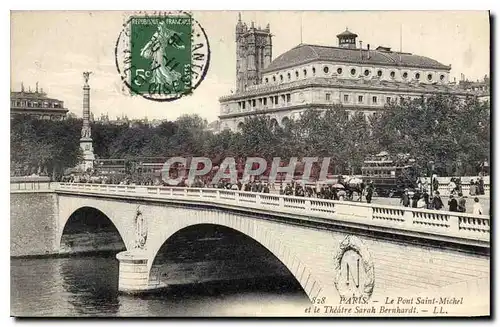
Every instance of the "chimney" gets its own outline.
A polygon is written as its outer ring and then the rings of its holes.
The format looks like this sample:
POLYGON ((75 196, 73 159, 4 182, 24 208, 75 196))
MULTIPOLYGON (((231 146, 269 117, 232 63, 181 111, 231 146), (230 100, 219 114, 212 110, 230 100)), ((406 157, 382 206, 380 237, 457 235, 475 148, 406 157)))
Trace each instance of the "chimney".
POLYGON ((367 44, 367 59, 370 59, 370 44, 367 44))
POLYGON ((360 39, 359 43, 360 47, 360 55, 361 59, 363 59, 362 50, 362 42, 360 39))

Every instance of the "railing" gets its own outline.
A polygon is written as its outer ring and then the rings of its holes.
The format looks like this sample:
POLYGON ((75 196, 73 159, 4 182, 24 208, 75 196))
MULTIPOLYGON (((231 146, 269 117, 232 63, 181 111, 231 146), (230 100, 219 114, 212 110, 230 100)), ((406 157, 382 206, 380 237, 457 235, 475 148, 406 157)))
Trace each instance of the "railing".
POLYGON ((57 184, 49 181, 14 181, 16 182, 11 181, 10 186, 10 191, 15 193, 28 192, 48 192, 57 188, 57 184))
POLYGON ((340 201, 248 192, 222 189, 143 186, 96 184, 60 183, 57 187, 56 191, 74 191, 79 193, 131 195, 142 198, 179 200, 215 204, 261 211, 304 217, 308 219, 312 218, 374 226, 462 239, 478 241, 489 244, 490 234, 490 217, 486 215, 475 215, 464 213, 410 208, 386 205, 370 204, 346 201, 340 201))

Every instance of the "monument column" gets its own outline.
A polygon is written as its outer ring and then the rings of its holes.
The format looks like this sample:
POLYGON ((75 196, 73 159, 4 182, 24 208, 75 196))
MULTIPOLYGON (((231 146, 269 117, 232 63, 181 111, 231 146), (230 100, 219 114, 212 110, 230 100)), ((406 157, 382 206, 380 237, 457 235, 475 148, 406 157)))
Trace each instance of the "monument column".
POLYGON ((90 113, 90 87, 88 83, 89 77, 92 72, 84 72, 83 75, 85 82, 83 88, 83 124, 81 133, 80 146, 83 152, 83 161, 81 166, 85 171, 90 168, 92 169, 95 158, 93 151, 93 147, 91 135, 91 129, 89 121, 90 113))

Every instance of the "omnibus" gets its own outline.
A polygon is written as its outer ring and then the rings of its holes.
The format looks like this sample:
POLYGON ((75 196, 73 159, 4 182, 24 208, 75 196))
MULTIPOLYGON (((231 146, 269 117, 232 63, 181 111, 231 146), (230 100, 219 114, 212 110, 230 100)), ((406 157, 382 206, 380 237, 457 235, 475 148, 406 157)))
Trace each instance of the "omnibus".
POLYGON ((387 152, 383 151, 376 155, 370 156, 364 160, 362 168, 362 176, 361 178, 367 182, 372 181, 375 187, 375 191, 378 196, 387 196, 389 197, 401 195, 405 189, 414 190, 417 186, 417 182, 418 176, 415 165, 415 160, 410 158, 410 156, 406 154, 391 155, 387 152))

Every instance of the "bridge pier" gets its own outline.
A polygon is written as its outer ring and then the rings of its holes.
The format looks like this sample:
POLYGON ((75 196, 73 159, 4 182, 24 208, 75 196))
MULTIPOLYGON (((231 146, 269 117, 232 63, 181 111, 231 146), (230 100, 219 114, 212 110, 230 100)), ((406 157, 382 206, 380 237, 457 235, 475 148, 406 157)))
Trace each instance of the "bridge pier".
POLYGON ((121 252, 116 255, 116 257, 119 261, 119 281, 118 290, 121 292, 131 294, 137 294, 149 291, 157 288, 157 286, 150 284, 149 279, 148 260, 148 256, 146 251, 142 249, 132 249, 134 250, 121 252))

